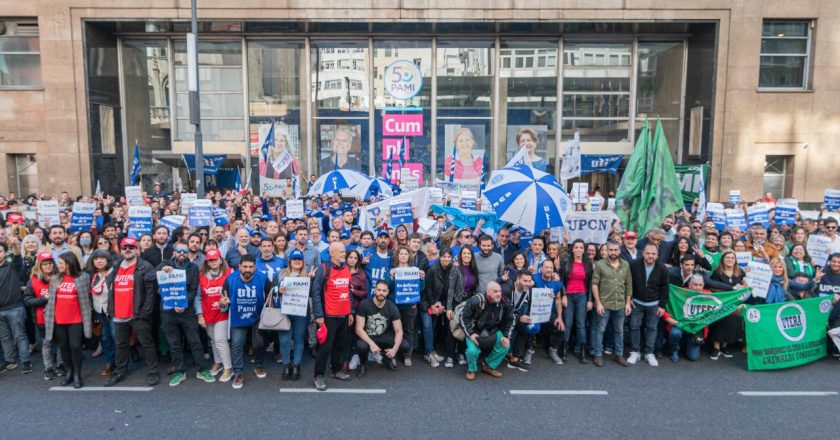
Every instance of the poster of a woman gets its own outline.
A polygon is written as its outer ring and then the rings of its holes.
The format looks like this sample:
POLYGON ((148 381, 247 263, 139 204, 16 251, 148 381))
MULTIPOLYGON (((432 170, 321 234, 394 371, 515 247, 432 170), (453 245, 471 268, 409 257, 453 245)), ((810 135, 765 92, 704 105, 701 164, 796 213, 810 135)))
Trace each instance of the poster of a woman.
POLYGON ((547 126, 543 125, 525 126, 513 126, 508 126, 507 135, 507 159, 509 160, 524 146, 527 150, 533 167, 542 171, 546 171, 547 167, 547 161, 545 157, 547 150, 546 146, 547 140, 547 126))
MULTIPOLYGON (((269 192, 271 196, 280 196, 286 184, 286 178, 291 178, 294 172, 299 171, 298 155, 299 151, 297 147, 298 139, 297 125, 276 124, 274 132, 274 143, 270 146, 265 154, 260 154, 259 162, 260 190, 269 192)), ((271 126, 266 123, 264 138, 271 126)), ((261 126, 260 133, 264 132, 261 126)))
POLYGON ((451 180, 453 190, 464 189, 477 190, 481 183, 484 149, 484 125, 445 125, 447 151, 444 162, 444 182, 450 182, 450 174, 454 170, 454 174, 451 180), (452 151, 454 147, 454 168, 452 151))

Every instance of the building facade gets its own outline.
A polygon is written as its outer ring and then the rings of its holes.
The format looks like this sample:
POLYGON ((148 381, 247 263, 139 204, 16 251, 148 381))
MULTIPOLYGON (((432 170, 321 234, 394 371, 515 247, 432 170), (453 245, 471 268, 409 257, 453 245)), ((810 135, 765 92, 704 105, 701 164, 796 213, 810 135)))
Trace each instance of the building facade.
MULTIPOLYGON (((467 187, 474 184, 482 170, 502 166, 519 148, 523 138, 535 137, 532 158, 549 172, 559 174, 558 159, 566 142, 579 132, 583 154, 630 154, 643 120, 660 117, 675 163, 710 164, 709 199, 726 200, 730 189, 741 189, 744 199, 758 199, 764 191, 806 202, 820 202, 824 189, 840 186, 840 65, 840 0, 785 1, 701 0, 690 2, 647 0, 596 1, 472 0, 468 6, 436 0, 237 0, 199 0, 199 84, 205 154, 223 156, 221 170, 207 184, 230 187, 236 174, 256 189, 270 190, 283 184, 293 168, 273 169, 284 149, 290 152, 299 175, 319 174, 338 165, 381 176, 390 168, 393 177, 421 185, 458 179, 467 187), (273 124, 274 142, 268 149, 262 145, 273 124)), ((183 155, 194 151, 187 87, 186 34, 189 30, 189 1, 137 0, 129 8, 113 0, 0 0, 0 165, 7 169, 7 179, 0 179, 0 193, 90 193, 98 181, 104 191, 120 194, 127 181, 135 144, 141 153, 143 187, 159 182, 168 190, 191 186, 183 155)), ((616 187, 617 177, 597 174, 583 179, 607 189, 616 187)))

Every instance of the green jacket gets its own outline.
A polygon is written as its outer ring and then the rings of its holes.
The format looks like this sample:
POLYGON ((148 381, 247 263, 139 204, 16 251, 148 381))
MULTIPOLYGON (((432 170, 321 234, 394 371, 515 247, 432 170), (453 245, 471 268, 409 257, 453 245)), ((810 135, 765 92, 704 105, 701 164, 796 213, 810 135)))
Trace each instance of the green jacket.
POLYGON ((627 300, 632 297, 632 278, 629 264, 624 260, 619 258, 619 267, 616 269, 610 264, 609 259, 603 259, 598 261, 595 265, 592 277, 592 285, 599 287, 599 297, 601 302, 606 309, 615 310, 620 310, 624 308, 627 300))

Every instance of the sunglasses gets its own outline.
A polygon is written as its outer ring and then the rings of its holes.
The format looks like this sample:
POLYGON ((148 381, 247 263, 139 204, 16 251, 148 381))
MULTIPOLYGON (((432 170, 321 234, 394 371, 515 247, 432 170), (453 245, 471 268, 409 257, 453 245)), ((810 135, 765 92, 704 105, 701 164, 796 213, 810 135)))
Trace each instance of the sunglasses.
POLYGON ((835 230, 839 227, 835 226, 825 226, 824 228, 828 230, 835 230))
POLYGON ((138 248, 135 246, 123 246, 122 249, 125 250, 134 250, 138 248))
POLYGON ((174 250, 174 253, 181 254, 185 254, 189 253, 189 250, 187 249, 178 249, 174 250))

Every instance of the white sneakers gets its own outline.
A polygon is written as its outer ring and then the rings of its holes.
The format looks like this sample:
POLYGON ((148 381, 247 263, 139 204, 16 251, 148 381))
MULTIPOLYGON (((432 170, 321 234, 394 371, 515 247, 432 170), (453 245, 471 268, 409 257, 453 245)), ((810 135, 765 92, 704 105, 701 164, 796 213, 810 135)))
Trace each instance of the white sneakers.
POLYGON ((658 367, 659 365, 658 361, 653 353, 649 353, 644 356, 647 363, 652 367, 658 367))
MULTIPOLYGON (((640 352, 631 352, 626 362, 630 365, 634 365, 638 363, 641 358, 640 352)), ((652 367, 658 367, 659 364, 654 354, 650 353, 643 356, 648 365, 652 367)))
POLYGON ((627 359, 627 363, 631 365, 635 365, 639 361, 641 356, 639 352, 631 352, 628 358, 627 359))

